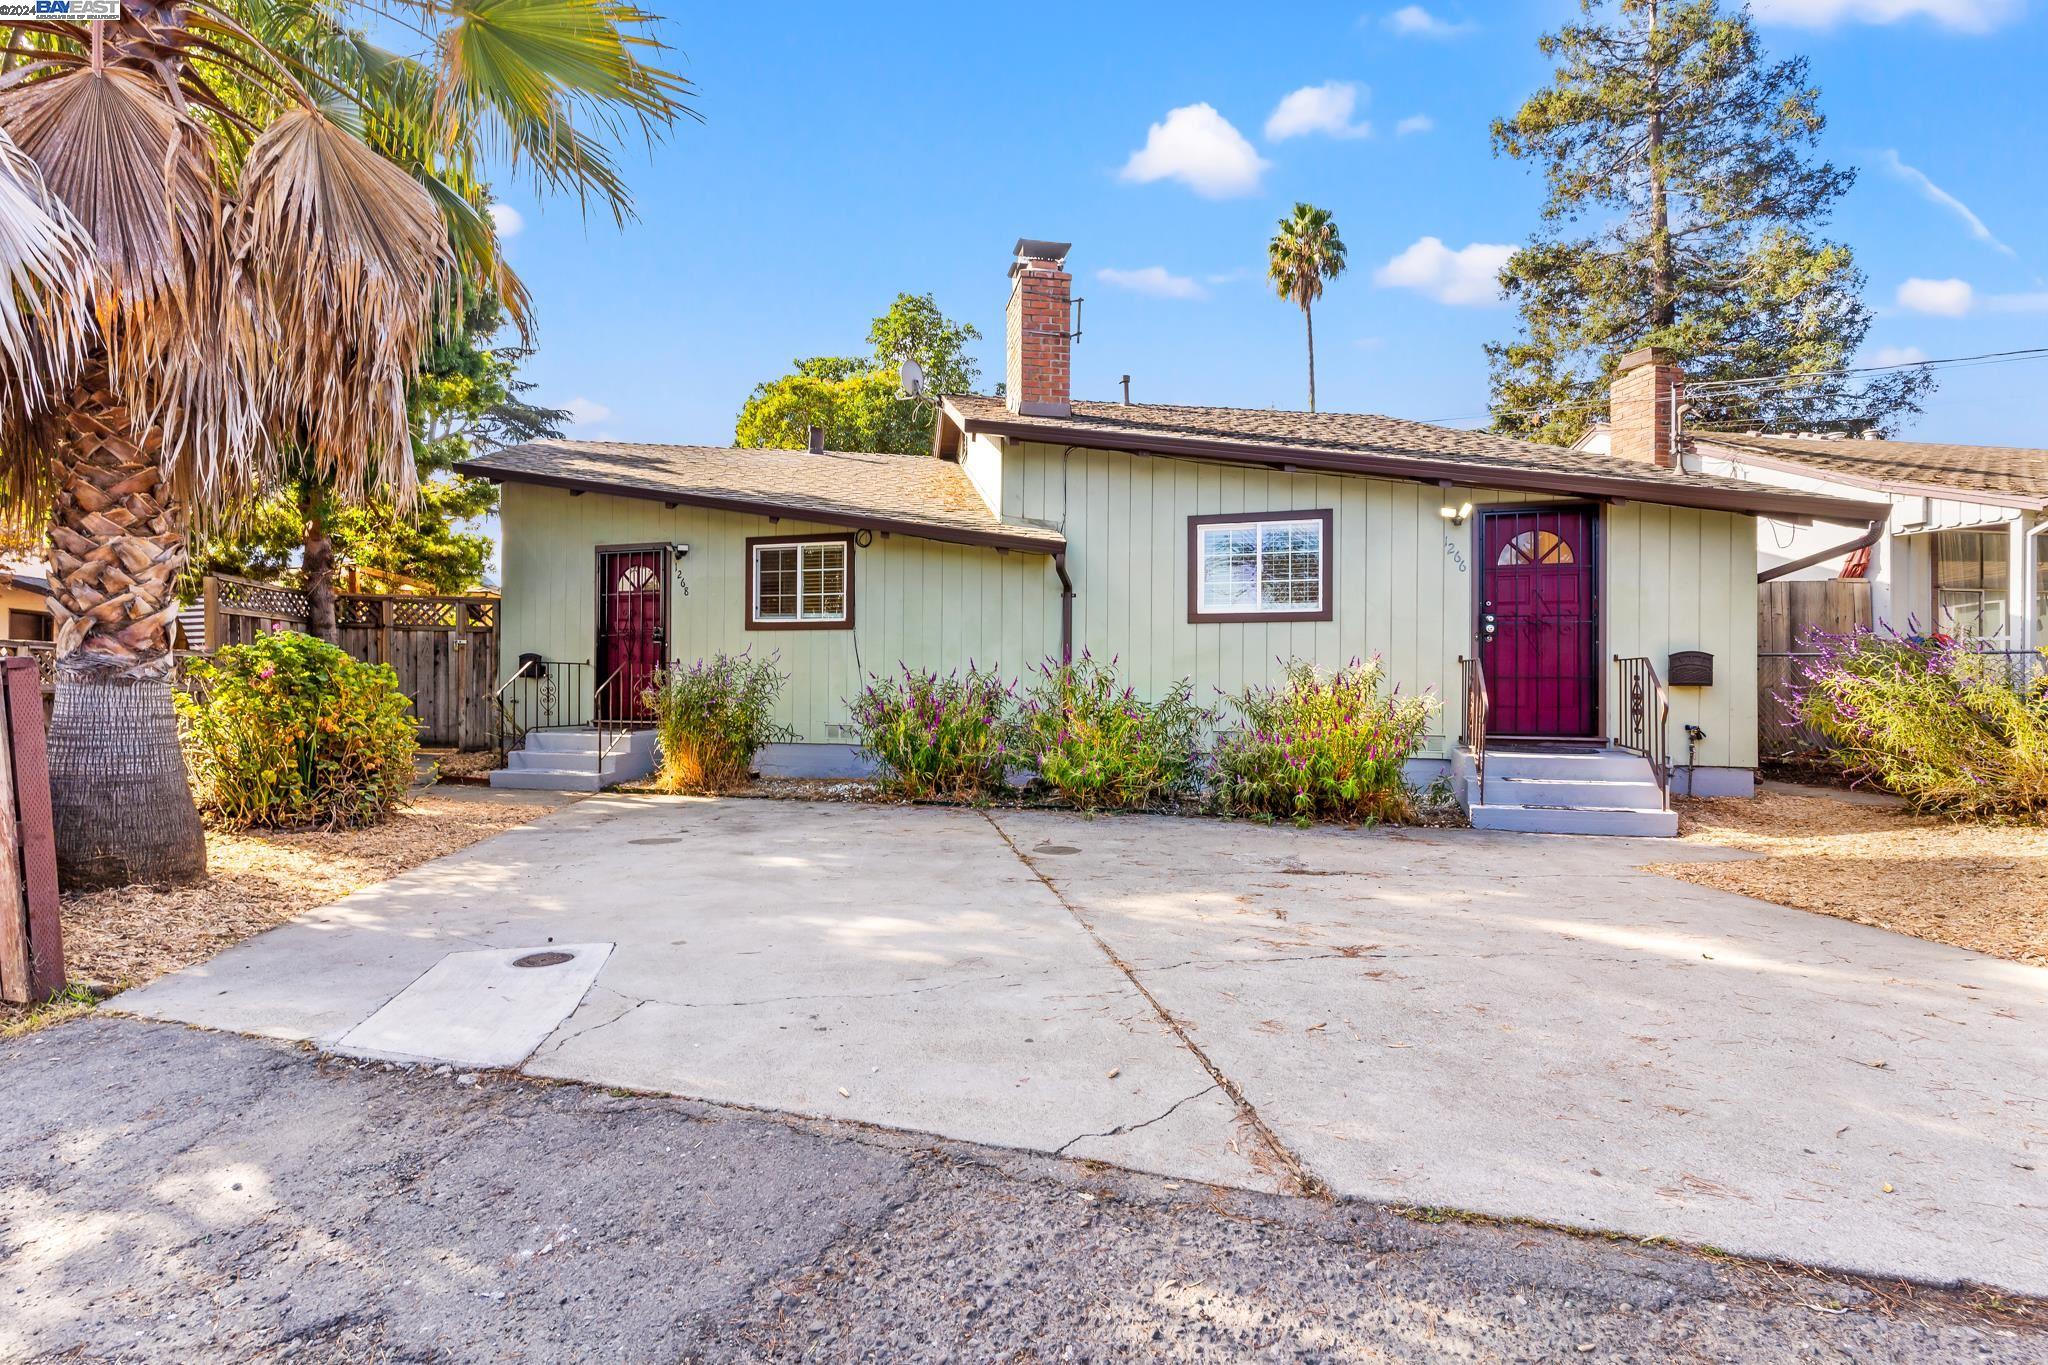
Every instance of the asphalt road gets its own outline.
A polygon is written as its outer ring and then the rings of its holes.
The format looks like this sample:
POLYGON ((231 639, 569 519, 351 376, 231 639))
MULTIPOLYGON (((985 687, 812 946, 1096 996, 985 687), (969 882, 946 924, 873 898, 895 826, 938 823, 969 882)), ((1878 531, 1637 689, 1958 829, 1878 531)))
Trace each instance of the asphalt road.
POLYGON ((0 1359, 369 1360, 957 1359, 1690 1360, 2039 1361, 2048 1357, 2048 1317, 1934 1291, 1862 1284, 1536 1227, 1429 1221, 1365 1204, 1250 1194, 969 1145, 535 1080, 336 1060, 280 1043, 100 1016, 0 1045, 0 1359))

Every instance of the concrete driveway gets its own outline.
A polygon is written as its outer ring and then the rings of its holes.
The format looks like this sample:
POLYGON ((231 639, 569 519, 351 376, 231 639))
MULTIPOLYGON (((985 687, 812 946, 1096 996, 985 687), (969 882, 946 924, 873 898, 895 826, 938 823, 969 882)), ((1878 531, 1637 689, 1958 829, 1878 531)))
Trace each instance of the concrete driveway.
POLYGON ((1637 862, 1673 857, 1672 845, 1447 831, 1299 831, 1170 819, 599 797, 368 890, 115 1002, 130 1012, 383 1056, 446 1060, 908 1129, 1252 1189, 1304 1189, 1661 1237, 1856 1271, 2048 1292, 2048 973, 1641 873, 1637 862))

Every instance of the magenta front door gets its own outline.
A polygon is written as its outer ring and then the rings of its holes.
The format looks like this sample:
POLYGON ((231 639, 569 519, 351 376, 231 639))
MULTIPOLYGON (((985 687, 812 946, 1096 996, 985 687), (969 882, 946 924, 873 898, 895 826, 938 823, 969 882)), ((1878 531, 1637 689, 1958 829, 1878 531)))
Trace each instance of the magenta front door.
POLYGON ((602 692, 595 700, 596 719, 610 722, 644 721, 652 718, 643 696, 663 662, 665 643, 665 552, 658 548, 599 551, 599 610, 597 686, 602 692))
POLYGON ((1479 636, 1491 707, 1486 727, 1489 735, 1588 739, 1598 735, 1599 631, 1596 516, 1590 508, 1530 509, 1482 513, 1479 636))

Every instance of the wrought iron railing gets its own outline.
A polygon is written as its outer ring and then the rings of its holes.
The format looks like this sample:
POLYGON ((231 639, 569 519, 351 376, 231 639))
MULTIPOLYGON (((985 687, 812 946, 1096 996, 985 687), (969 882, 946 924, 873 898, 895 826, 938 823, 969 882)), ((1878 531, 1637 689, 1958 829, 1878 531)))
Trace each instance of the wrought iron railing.
POLYGON ((511 677, 498 688, 494 701, 493 748, 500 758, 523 745, 528 735, 537 731, 591 729, 597 734, 600 765, 632 730, 647 728, 648 721, 639 716, 626 694, 622 668, 593 684, 594 670, 589 662, 558 661, 529 656, 522 660, 511 677))
POLYGON ((1478 658, 1459 656, 1463 703, 1462 731, 1459 742, 1472 753, 1477 791, 1476 796, 1467 803, 1484 805, 1487 738, 1486 728, 1490 702, 1483 664, 1478 658))
POLYGON ((1617 748, 1643 755, 1651 766, 1665 810, 1669 808, 1670 751, 1669 738, 1670 697, 1650 658, 1614 656, 1617 674, 1615 718, 1617 731, 1614 741, 1617 748))

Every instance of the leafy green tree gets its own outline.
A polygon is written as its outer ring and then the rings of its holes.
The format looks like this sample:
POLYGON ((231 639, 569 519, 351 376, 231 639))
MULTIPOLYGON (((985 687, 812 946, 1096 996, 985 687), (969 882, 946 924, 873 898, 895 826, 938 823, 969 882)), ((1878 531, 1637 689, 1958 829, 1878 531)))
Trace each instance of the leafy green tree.
POLYGON ((915 454, 930 452, 937 410, 929 397, 902 397, 901 365, 913 359, 923 372, 925 395, 972 392, 981 372, 966 348, 981 335, 975 327, 945 318, 930 295, 899 294, 887 312, 874 320, 867 337, 872 350, 868 357, 813 357, 792 361, 792 373, 755 385, 736 420, 735 445, 751 448, 800 449, 805 447, 811 425, 823 428, 828 449, 915 454))
POLYGON ((1308 379, 1308 410, 1316 411, 1315 369, 1312 304, 1323 296, 1325 282, 1336 279, 1346 267, 1346 249, 1330 212, 1298 201, 1289 217, 1282 219, 1269 245, 1269 280, 1280 297, 1294 302, 1303 311, 1307 335, 1308 379))
POLYGON ((1841 373, 1868 333, 1872 316, 1859 297, 1865 282, 1848 247, 1817 235, 1854 176, 1813 155, 1825 121, 1803 57, 1772 62, 1763 51, 1746 8, 1725 13, 1717 0, 1581 0, 1583 20, 1542 37, 1538 46, 1556 64, 1552 81, 1492 129, 1496 154, 1537 163, 1549 188, 1540 230, 1503 268, 1501 285, 1520 310, 1521 336, 1488 346, 1495 430, 1564 445, 1578 438, 1602 408, 1617 357, 1647 344, 1667 348, 1687 366, 1690 424, 1886 430, 1917 410, 1931 383, 1924 371, 1905 371, 1859 383, 1841 373), (1727 385, 1780 375, 1801 376, 1795 383, 1727 385))

